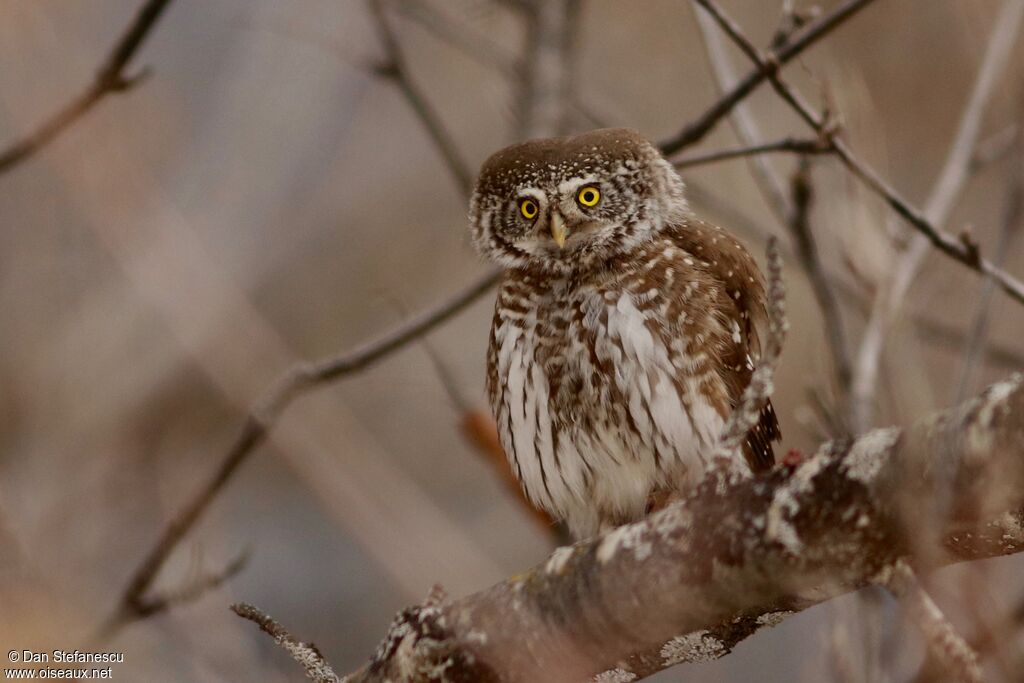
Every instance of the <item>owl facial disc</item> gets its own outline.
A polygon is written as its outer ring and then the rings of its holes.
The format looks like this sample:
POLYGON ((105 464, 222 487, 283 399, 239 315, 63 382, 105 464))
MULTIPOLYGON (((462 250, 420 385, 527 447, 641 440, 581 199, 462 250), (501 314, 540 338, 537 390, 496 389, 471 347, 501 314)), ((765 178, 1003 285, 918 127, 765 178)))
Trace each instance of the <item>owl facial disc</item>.
POLYGON ((633 130, 623 129, 601 129, 566 138, 533 140, 503 149, 490 157, 483 165, 469 206, 473 240, 480 253, 507 268, 523 268, 563 276, 600 266, 610 258, 627 253, 656 237, 666 226, 681 223, 688 214, 681 178, 653 145, 633 130))

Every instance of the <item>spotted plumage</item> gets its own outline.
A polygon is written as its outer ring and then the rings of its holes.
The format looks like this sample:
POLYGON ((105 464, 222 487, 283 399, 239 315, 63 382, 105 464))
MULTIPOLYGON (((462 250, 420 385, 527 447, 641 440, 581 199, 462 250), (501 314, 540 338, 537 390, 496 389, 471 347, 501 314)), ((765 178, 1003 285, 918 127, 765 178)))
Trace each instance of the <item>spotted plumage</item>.
MULTIPOLYGON (((502 444, 529 499, 568 525, 575 537, 586 537, 606 527, 640 518, 653 500, 691 488, 705 472, 717 438, 748 382, 758 355, 758 332, 765 320, 763 280, 753 258, 733 236, 694 217, 685 200, 683 184, 673 167, 639 133, 609 128, 569 138, 531 141, 497 152, 483 165, 470 206, 471 231, 478 250, 507 269, 497 298, 488 354, 487 388, 502 444)), ((756 471, 774 464, 771 442, 780 436, 770 404, 746 445, 744 467, 756 471)))

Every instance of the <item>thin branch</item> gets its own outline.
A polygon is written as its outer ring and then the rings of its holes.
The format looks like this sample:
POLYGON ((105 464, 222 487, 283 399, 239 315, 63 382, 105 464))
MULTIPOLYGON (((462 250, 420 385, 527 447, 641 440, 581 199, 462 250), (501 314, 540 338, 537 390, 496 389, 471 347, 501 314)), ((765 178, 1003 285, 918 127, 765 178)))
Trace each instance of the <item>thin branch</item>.
POLYGON ((1018 301, 1024 301, 1024 285, 981 257, 976 246, 943 233, 941 229, 968 179, 984 112, 1009 59, 1024 17, 1024 4, 1015 0, 1005 0, 995 23, 970 96, 961 116, 959 125, 944 165, 926 203, 923 213, 909 207, 890 191, 886 198, 893 207, 919 231, 895 266, 892 278, 879 290, 863 335, 855 370, 851 406, 851 420, 855 427, 864 428, 870 425, 884 344, 890 327, 928 253, 929 243, 971 267, 989 276, 1018 301))
POLYGON ((171 0, 150 0, 141 6, 132 22, 125 30, 100 67, 91 84, 52 117, 44 122, 34 131, 0 151, 0 175, 41 150, 65 130, 91 110, 95 105, 107 95, 125 92, 142 82, 149 72, 145 69, 133 75, 127 75, 125 71, 128 64, 144 43, 171 0))
MULTIPOLYGON (((941 252, 980 273, 991 275, 1012 298, 1024 304, 1024 283, 982 258, 976 249, 936 227, 932 220, 905 200, 871 167, 856 156, 852 150, 841 138, 835 137, 831 122, 817 113, 791 88, 777 76, 777 66, 770 60, 778 58, 771 55, 762 56, 755 46, 746 38, 739 26, 726 16, 713 0, 694 0, 707 10, 725 31, 760 69, 769 73, 767 77, 781 97, 820 135, 831 138, 835 154, 851 172, 882 198, 905 220, 920 232, 941 252)), ((1017 14, 1024 14, 1024 5, 1014 0, 1007 0, 1007 6, 1018 9, 1017 14)))
MULTIPOLYGON (((951 324, 945 322, 926 312, 917 312, 911 317, 924 342, 956 351, 962 352, 968 341, 968 333, 951 324)), ((1019 347, 998 343, 992 340, 987 340, 984 349, 984 357, 985 361, 995 367, 1005 371, 1016 371, 1024 366, 1024 354, 1019 347)))
MULTIPOLYGON (((1005 645, 1008 636, 1015 636, 1024 623, 1024 600, 1019 600, 1016 604, 1008 613, 1001 615, 1001 621, 1012 630, 996 632, 990 628, 971 640, 969 646, 981 658, 999 649, 999 645, 1005 645)), ((939 683, 944 680, 947 669, 940 664, 934 656, 928 656, 922 662, 917 672, 909 679, 911 683, 939 683)))
POLYGON ((1012 123, 977 143, 970 164, 970 170, 975 173, 999 161, 1010 153, 1014 149, 1019 133, 1017 123, 1012 123))
MULTIPOLYGON (((449 299, 388 332, 379 338, 351 352, 294 367, 272 386, 246 417, 238 434, 211 477, 168 524, 132 576, 121 598, 117 611, 105 630, 111 638, 127 624, 156 614, 170 607, 170 602, 146 595, 171 554, 189 533, 239 468, 266 439, 273 424, 285 409, 296 397, 316 387, 361 370, 412 342, 461 311, 493 287, 501 276, 499 271, 490 271, 468 285, 449 299)), ((379 74, 395 82, 439 149, 464 196, 471 191, 473 176, 458 154, 453 141, 429 102, 420 92, 410 78, 402 52, 385 14, 382 0, 369 0, 369 6, 386 54, 386 62, 377 69, 379 74)))
MULTIPOLYGON (((932 209, 925 215, 903 199, 875 170, 859 159, 842 139, 835 137, 828 120, 814 111, 804 100, 777 75, 777 66, 751 43, 737 24, 730 19, 713 0, 695 0, 716 20, 724 31, 759 68, 770 72, 768 77, 777 93, 820 135, 831 137, 836 155, 850 171, 872 190, 884 198, 896 213, 922 234, 924 238, 916 243, 923 245, 930 243, 943 253, 978 272, 989 275, 1015 300, 1024 303, 1024 283, 981 257, 976 246, 955 238, 937 227, 933 217, 942 217, 951 205, 950 193, 964 180, 962 168, 968 166, 977 129, 972 112, 982 109, 1005 60, 1014 34, 1024 13, 1024 4, 1010 0, 1004 5, 1004 15, 997 20, 996 37, 990 44, 975 91, 964 117, 969 123, 962 127, 928 209, 932 209)), ((873 394, 874 379, 877 375, 878 348, 884 335, 876 330, 884 328, 879 314, 874 325, 869 324, 870 346, 862 344, 853 385, 853 426, 867 425, 866 412, 863 407, 873 394)), ((897 277, 905 279, 909 288, 908 268, 897 272, 897 277)))
POLYGON ((231 606, 232 611, 239 616, 257 624, 261 630, 271 636, 277 644, 281 647, 298 663, 304 668, 309 679, 318 683, 341 683, 341 680, 314 644, 299 641, 279 623, 254 606, 246 603, 239 603, 231 606))
POLYGON ((464 27, 456 27, 453 20, 434 5, 424 0, 403 0, 392 4, 393 9, 419 24, 439 39, 458 49, 480 63, 490 67, 506 78, 517 79, 521 77, 520 69, 516 57, 502 49, 495 41, 486 36, 471 32, 464 27))
POLYGON ((898 598, 920 627, 931 654, 947 673, 951 673, 957 681, 968 683, 982 683, 983 679, 978 654, 955 630, 953 626, 918 580, 913 570, 906 562, 901 560, 894 565, 884 584, 898 598))
MULTIPOLYGON (((788 196, 785 182, 766 157, 753 156, 748 158, 750 171, 762 195, 780 223, 787 226, 794 240, 797 255, 810 280, 820 308, 839 390, 839 404, 846 404, 849 391, 851 368, 849 347, 832 281, 824 269, 809 222, 809 211, 812 198, 809 169, 794 175, 788 196)), ((735 72, 714 18, 697 6, 692 6, 714 76, 720 92, 727 92, 736 82, 735 72)), ((757 122, 749 106, 749 102, 745 101, 738 104, 728 116, 737 136, 744 145, 754 147, 761 136, 757 122)), ((783 13, 783 21, 773 41, 773 48, 783 44, 792 33, 811 20, 787 3, 783 13)), ((832 152, 830 141, 819 137, 813 141, 812 153, 832 152)), ((828 413, 843 413, 843 410, 828 410, 828 413)), ((829 420, 830 425, 837 426, 835 420, 829 420)))
MULTIPOLYGON (((1011 243, 1019 231, 1024 213, 1024 134, 1018 132, 1016 136, 1014 162, 1008 179, 1007 197, 1003 220, 996 243, 994 261, 1001 266, 1009 252, 1011 243)), ((990 277, 986 277, 982 286, 974 318, 969 329, 967 342, 965 346, 963 366, 954 396, 954 403, 959 402, 968 394, 971 381, 981 357, 987 338, 992 299, 995 284, 990 277)))
POLYGON ((412 78, 402 50, 387 17, 384 7, 384 0, 368 0, 368 5, 375 23, 380 40, 385 52, 385 61, 376 70, 378 75, 391 81, 397 86, 409 105, 423 124, 432 140, 452 173, 463 196, 468 197, 472 189, 474 175, 468 166, 462 160, 454 141, 434 107, 418 88, 412 78))
POLYGON ((523 4, 527 25, 527 42, 523 60, 518 139, 559 136, 567 131, 569 106, 572 96, 572 54, 576 46, 576 27, 579 11, 579 0, 528 0, 523 4))
POLYGON ((428 681, 432 672, 444 671, 444 680, 485 680, 634 681, 676 664, 718 658, 746 636, 813 605, 886 578, 899 561, 910 561, 918 572, 961 561, 1024 552, 1024 376, 1016 375, 958 408, 932 416, 906 429, 891 428, 825 444, 809 457, 754 478, 705 482, 690 496, 638 522, 558 550, 543 564, 490 588, 458 600, 410 607, 398 616, 369 664, 350 678, 352 683, 392 680, 428 681), (938 458, 955 471, 954 508, 963 512, 931 540, 935 552, 912 556, 921 539, 902 511, 927 509, 937 485, 935 467, 938 458))
POLYGON ((770 42, 770 47, 777 50, 788 41, 795 32, 819 16, 822 10, 817 5, 806 8, 799 8, 795 6, 796 0, 783 0, 779 25, 770 42))
MULTIPOLYGON (((726 43, 712 18, 695 5, 691 5, 720 97, 733 89, 739 80, 726 47, 726 43)), ((758 155, 747 158, 748 167, 759 190, 780 224, 786 224, 791 211, 787 198, 785 182, 772 165, 769 159, 758 155)), ((727 118, 741 144, 749 147, 758 144, 763 138, 748 99, 737 103, 727 118)))
POLYGON ((123 605, 121 610, 110 617, 107 622, 98 629, 95 636, 97 642, 103 642, 114 636, 121 628, 132 621, 143 619, 162 612, 197 601, 208 593, 215 590, 238 574, 247 566, 251 553, 246 549, 219 571, 204 573, 171 591, 150 596, 129 608, 123 605))
POLYGON ((725 117, 758 86, 770 78, 779 68, 795 58, 855 14, 870 4, 874 0, 847 0, 833 10, 810 23, 793 39, 777 49, 770 51, 764 60, 751 71, 732 89, 717 101, 703 114, 685 127, 677 135, 659 144, 665 155, 673 154, 702 140, 725 117))
POLYGON ((792 213, 788 222, 800 260, 810 279, 813 291, 823 318, 828 348, 831 354, 840 396, 840 414, 849 395, 852 375, 851 358, 839 304, 831 280, 825 271, 810 224, 810 211, 814 197, 809 164, 804 157, 791 182, 792 204, 792 213))
POLYGON ((155 579, 171 554, 189 533, 239 468, 266 439, 274 423, 295 398, 317 387, 366 368, 419 338, 463 310, 495 285, 501 274, 492 270, 450 298, 355 350, 312 363, 304 363, 292 368, 270 388, 245 419, 240 431, 211 477, 167 525, 154 545, 132 575, 118 606, 119 616, 107 633, 112 636, 128 623, 156 614, 169 604, 155 605, 147 595, 155 579))
POLYGON ((495 472, 508 493, 544 534, 560 545, 568 541, 568 537, 553 518, 545 511, 530 502, 510 465, 500 442, 495 421, 489 413, 475 409, 459 388, 449 368, 429 341, 424 340, 422 345, 440 382, 460 419, 460 431, 467 442, 474 450, 495 472))
POLYGON ((732 159, 756 156, 773 153, 820 154, 830 153, 831 149, 827 141, 816 139, 805 139, 788 137, 773 142, 745 145, 740 147, 695 154, 682 157, 672 162, 677 169, 683 169, 732 159))
MULTIPOLYGON (((734 203, 709 187, 690 179, 687 183, 689 199, 704 210, 716 216, 723 222, 744 234, 765 240, 772 232, 757 220, 737 209, 734 203)), ((966 333, 953 324, 944 321, 930 311, 914 311, 909 316, 924 342, 940 347, 961 351, 967 339, 966 333)), ((1024 352, 1013 346, 989 340, 985 344, 984 359, 992 366, 1005 371, 1015 371, 1024 366, 1024 352)), ((851 305, 867 313, 867 304, 864 292, 854 285, 845 281, 838 272, 826 270, 829 280, 835 283, 835 292, 851 305)), ((784 255, 796 254, 783 249, 784 255)))
MULTIPOLYGON (((403 14, 441 40, 483 65, 491 68, 500 75, 516 83, 524 79, 523 66, 517 58, 502 49, 486 36, 471 32, 466 26, 456 26, 456 21, 427 0, 405 0, 391 4, 395 12, 403 14)), ((570 86, 569 105, 576 117, 589 127, 607 128, 611 117, 596 102, 584 101, 570 86)), ((575 32, 571 31, 571 37, 575 40, 575 32)), ((575 46, 570 46, 571 53, 575 46)))

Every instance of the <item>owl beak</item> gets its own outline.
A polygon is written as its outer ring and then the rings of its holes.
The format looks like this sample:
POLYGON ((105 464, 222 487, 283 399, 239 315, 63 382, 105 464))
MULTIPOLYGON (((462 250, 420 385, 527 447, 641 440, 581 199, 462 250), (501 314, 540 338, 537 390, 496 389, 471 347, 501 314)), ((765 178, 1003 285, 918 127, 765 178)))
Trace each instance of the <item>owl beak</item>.
POLYGON ((567 238, 568 232, 563 218, 559 212, 553 210, 550 220, 550 230, 553 239, 559 248, 563 248, 567 238))

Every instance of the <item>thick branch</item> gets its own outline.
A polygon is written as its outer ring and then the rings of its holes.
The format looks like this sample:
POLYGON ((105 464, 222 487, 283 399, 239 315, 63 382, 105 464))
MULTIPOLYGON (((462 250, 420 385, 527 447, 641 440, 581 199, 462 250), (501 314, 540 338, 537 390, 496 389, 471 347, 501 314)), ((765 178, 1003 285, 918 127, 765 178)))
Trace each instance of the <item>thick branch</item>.
POLYGON ((148 0, 139 10, 132 23, 128 26, 99 69, 92 83, 83 92, 73 99, 51 118, 40 125, 37 129, 0 152, 0 174, 4 173, 42 149, 67 128, 88 112, 96 104, 107 95, 127 91, 139 83, 146 74, 145 70, 133 76, 126 76, 125 68, 144 42, 171 0, 148 0))
POLYGON ((706 482, 690 497, 640 522, 556 551, 546 563, 484 591, 450 603, 410 608, 399 615, 371 663, 350 681, 416 680, 526 681, 633 680, 678 663, 722 656, 740 639, 799 610, 888 577, 887 573, 899 560, 909 560, 919 571, 967 559, 1020 552, 1024 545, 1024 377, 1017 374, 972 401, 908 428, 875 430, 854 441, 829 442, 799 464, 782 466, 756 479, 706 482), (929 508, 939 470, 953 472, 951 516, 939 534, 920 533, 913 515, 929 508), (926 561, 910 553, 928 543, 926 561))

